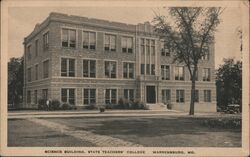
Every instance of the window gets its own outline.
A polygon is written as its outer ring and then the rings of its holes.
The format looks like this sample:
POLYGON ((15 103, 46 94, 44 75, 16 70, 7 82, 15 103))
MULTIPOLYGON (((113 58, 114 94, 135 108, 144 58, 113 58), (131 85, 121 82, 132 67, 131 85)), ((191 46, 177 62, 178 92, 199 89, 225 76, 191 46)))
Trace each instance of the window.
POLYGON ((164 56, 170 56, 170 53, 167 47, 166 46, 164 41, 162 41, 161 44, 161 55, 164 56))
POLYGON ((83 48, 86 49, 95 50, 96 48, 96 34, 95 32, 91 32, 83 31, 83 48))
POLYGON ((182 66, 179 66, 175 67, 175 80, 184 80, 184 67, 182 66))
POLYGON ((31 91, 27 91, 27 103, 31 103, 31 91))
POLYGON ((145 64, 141 64, 141 74, 144 75, 145 73, 145 64))
POLYGON ((154 57, 155 53, 155 40, 151 40, 151 53, 154 57))
MULTIPOLYGON (((198 68, 195 74, 195 80, 198 81, 198 68)), ((191 69, 192 73, 194 70, 194 68, 192 66, 191 69)), ((190 76, 190 80, 192 81, 191 74, 190 76)))
POLYGON ((27 48, 27 54, 28 60, 31 60, 31 46, 30 44, 27 48))
POLYGON ((199 90, 195 90, 195 97, 194 101, 197 102, 199 102, 199 90))
POLYGON ((146 39, 146 52, 149 57, 150 54, 150 40, 148 39, 146 39))
POLYGON ((130 78, 130 79, 134 78, 134 63, 123 63, 123 78, 130 78))
POLYGON ((145 39, 141 39, 141 54, 144 55, 145 53, 145 39))
POLYGON ((38 101, 37 96, 37 90, 34 90, 34 103, 37 104, 38 103, 37 99, 38 101))
POLYGON ((210 81, 210 69, 208 68, 204 68, 203 71, 203 81, 210 81))
POLYGON ((83 77, 90 77, 95 78, 96 76, 96 61, 94 60, 83 60, 83 77))
POLYGON ((43 37, 43 49, 46 50, 49 48, 49 32, 48 32, 44 34, 43 37))
POLYGON ((37 58, 38 54, 38 40, 36 40, 35 43, 35 55, 37 58))
POLYGON ((117 98, 117 90, 115 89, 106 89, 105 94, 105 103, 108 104, 116 104, 117 100, 116 96, 117 98))
POLYGON ((209 90, 204 90, 204 102, 211 102, 211 91, 209 90))
POLYGON ((204 50, 205 52, 203 56, 200 58, 203 60, 209 60, 209 47, 208 46, 204 46, 204 50))
POLYGON ((71 88, 62 88, 61 91, 61 101, 64 103, 68 103, 74 105, 75 105, 75 89, 71 88))
POLYGON ((31 82, 31 68, 28 68, 27 71, 27 81, 30 82, 31 82))
POLYGON ((149 75, 150 75, 150 64, 146 64, 146 74, 149 75))
POLYGON ((85 105, 94 104, 96 103, 96 89, 84 89, 84 100, 83 101, 85 105))
POLYGON ((112 61, 105 61, 105 77, 108 78, 116 78, 116 62, 112 61))
POLYGON ((39 64, 35 65, 35 80, 38 80, 38 65, 39 64))
POLYGON ((176 90, 176 102, 180 102, 178 103, 182 102, 186 101, 183 99, 185 99, 184 94, 184 90, 176 90))
POLYGON ((132 43, 132 37, 122 37, 122 52, 127 53, 132 53, 133 52, 132 43))
POLYGON ((71 59, 63 58, 61 60, 61 76, 70 77, 74 77, 75 75, 75 59, 71 59))
POLYGON ((42 95, 43 99, 47 100, 48 98, 48 89, 42 89, 42 95))
POLYGON ((116 51, 116 36, 114 35, 105 34, 105 41, 104 50, 107 51, 116 51))
POLYGON ((134 101, 134 90, 132 89, 124 89, 124 98, 130 101, 134 101))
POLYGON ((49 74, 49 60, 45 61, 43 63, 43 78, 48 78, 49 74))
POLYGON ((62 29, 62 47, 66 47, 75 48, 76 46, 76 30, 68 29, 62 29))
POLYGON ((161 65, 161 72, 162 80, 170 80, 170 67, 167 65, 161 65))
POLYGON ((151 75, 155 75, 155 65, 153 64, 151 64, 151 75))
POLYGON ((162 90, 162 102, 165 104, 167 104, 171 102, 171 90, 169 89, 166 89, 162 90))

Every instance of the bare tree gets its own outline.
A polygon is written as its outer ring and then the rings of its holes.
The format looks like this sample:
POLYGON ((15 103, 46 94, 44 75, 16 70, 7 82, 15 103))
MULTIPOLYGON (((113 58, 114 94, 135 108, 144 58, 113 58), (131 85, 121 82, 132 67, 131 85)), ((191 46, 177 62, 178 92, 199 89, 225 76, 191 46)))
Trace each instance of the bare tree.
POLYGON ((190 109, 189 114, 192 115, 194 114, 195 87, 197 68, 198 64, 202 57, 209 53, 209 45, 214 44, 214 34, 218 25, 220 22, 219 16, 223 11, 224 9, 213 7, 206 8, 202 7, 172 7, 168 9, 168 11, 171 18, 166 17, 168 16, 156 15, 154 21, 155 30, 161 35, 165 42, 165 46, 174 54, 173 62, 184 63, 188 69, 192 80, 191 95, 190 109))

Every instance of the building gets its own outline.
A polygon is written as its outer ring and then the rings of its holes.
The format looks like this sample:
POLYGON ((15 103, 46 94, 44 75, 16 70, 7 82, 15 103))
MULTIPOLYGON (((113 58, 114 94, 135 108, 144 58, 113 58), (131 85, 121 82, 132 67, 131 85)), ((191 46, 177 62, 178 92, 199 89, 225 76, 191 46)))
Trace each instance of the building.
MULTIPOLYGON (((33 32, 24 39, 25 58, 24 65, 24 107, 37 107, 38 100, 42 98, 47 99, 57 99, 63 102, 67 102, 79 106, 94 104, 117 103, 120 98, 125 98, 131 100, 139 99, 148 104, 153 108, 167 102, 173 103, 173 109, 179 110, 188 111, 191 97, 191 83, 189 73, 185 66, 172 63, 172 54, 165 49, 159 36, 154 32, 152 27, 149 22, 135 25, 121 23, 57 13, 51 13, 47 19, 40 24, 36 25, 33 32)), ((195 110, 199 112, 216 112, 216 91, 214 73, 214 45, 210 45, 210 53, 205 56, 200 63, 198 68, 196 89, 196 101, 195 110)))

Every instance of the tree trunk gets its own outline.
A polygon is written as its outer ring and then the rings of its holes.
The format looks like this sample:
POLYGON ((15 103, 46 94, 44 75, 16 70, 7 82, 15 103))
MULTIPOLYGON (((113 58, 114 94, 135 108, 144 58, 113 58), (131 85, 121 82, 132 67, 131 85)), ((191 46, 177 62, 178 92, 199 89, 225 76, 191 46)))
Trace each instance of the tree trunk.
POLYGON ((189 115, 194 115, 194 109, 195 105, 194 107, 195 103, 195 87, 196 75, 197 67, 195 67, 192 75, 192 82, 191 91, 191 95, 190 108, 189 115))

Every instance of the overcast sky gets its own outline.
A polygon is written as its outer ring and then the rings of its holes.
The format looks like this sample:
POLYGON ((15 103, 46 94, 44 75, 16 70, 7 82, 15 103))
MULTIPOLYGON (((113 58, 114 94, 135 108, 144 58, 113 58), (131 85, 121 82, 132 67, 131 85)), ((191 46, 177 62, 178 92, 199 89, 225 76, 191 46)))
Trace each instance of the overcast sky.
MULTIPOLYGON (((24 51, 23 44, 23 40, 26 36, 32 32, 36 24, 40 23, 47 18, 50 12, 57 12, 88 17, 120 22, 134 24, 142 23, 146 21, 152 21, 154 15, 154 11, 164 13, 161 8, 137 7, 10 7, 8 11, 9 11, 8 25, 8 58, 14 57, 18 57, 22 56, 24 51)), ((241 18, 241 10, 236 7, 227 7, 221 16, 222 21, 218 28, 215 37, 215 63, 217 68, 222 62, 223 58, 233 57, 237 59, 241 59, 240 52, 240 41, 237 32, 242 23, 241 18)))

